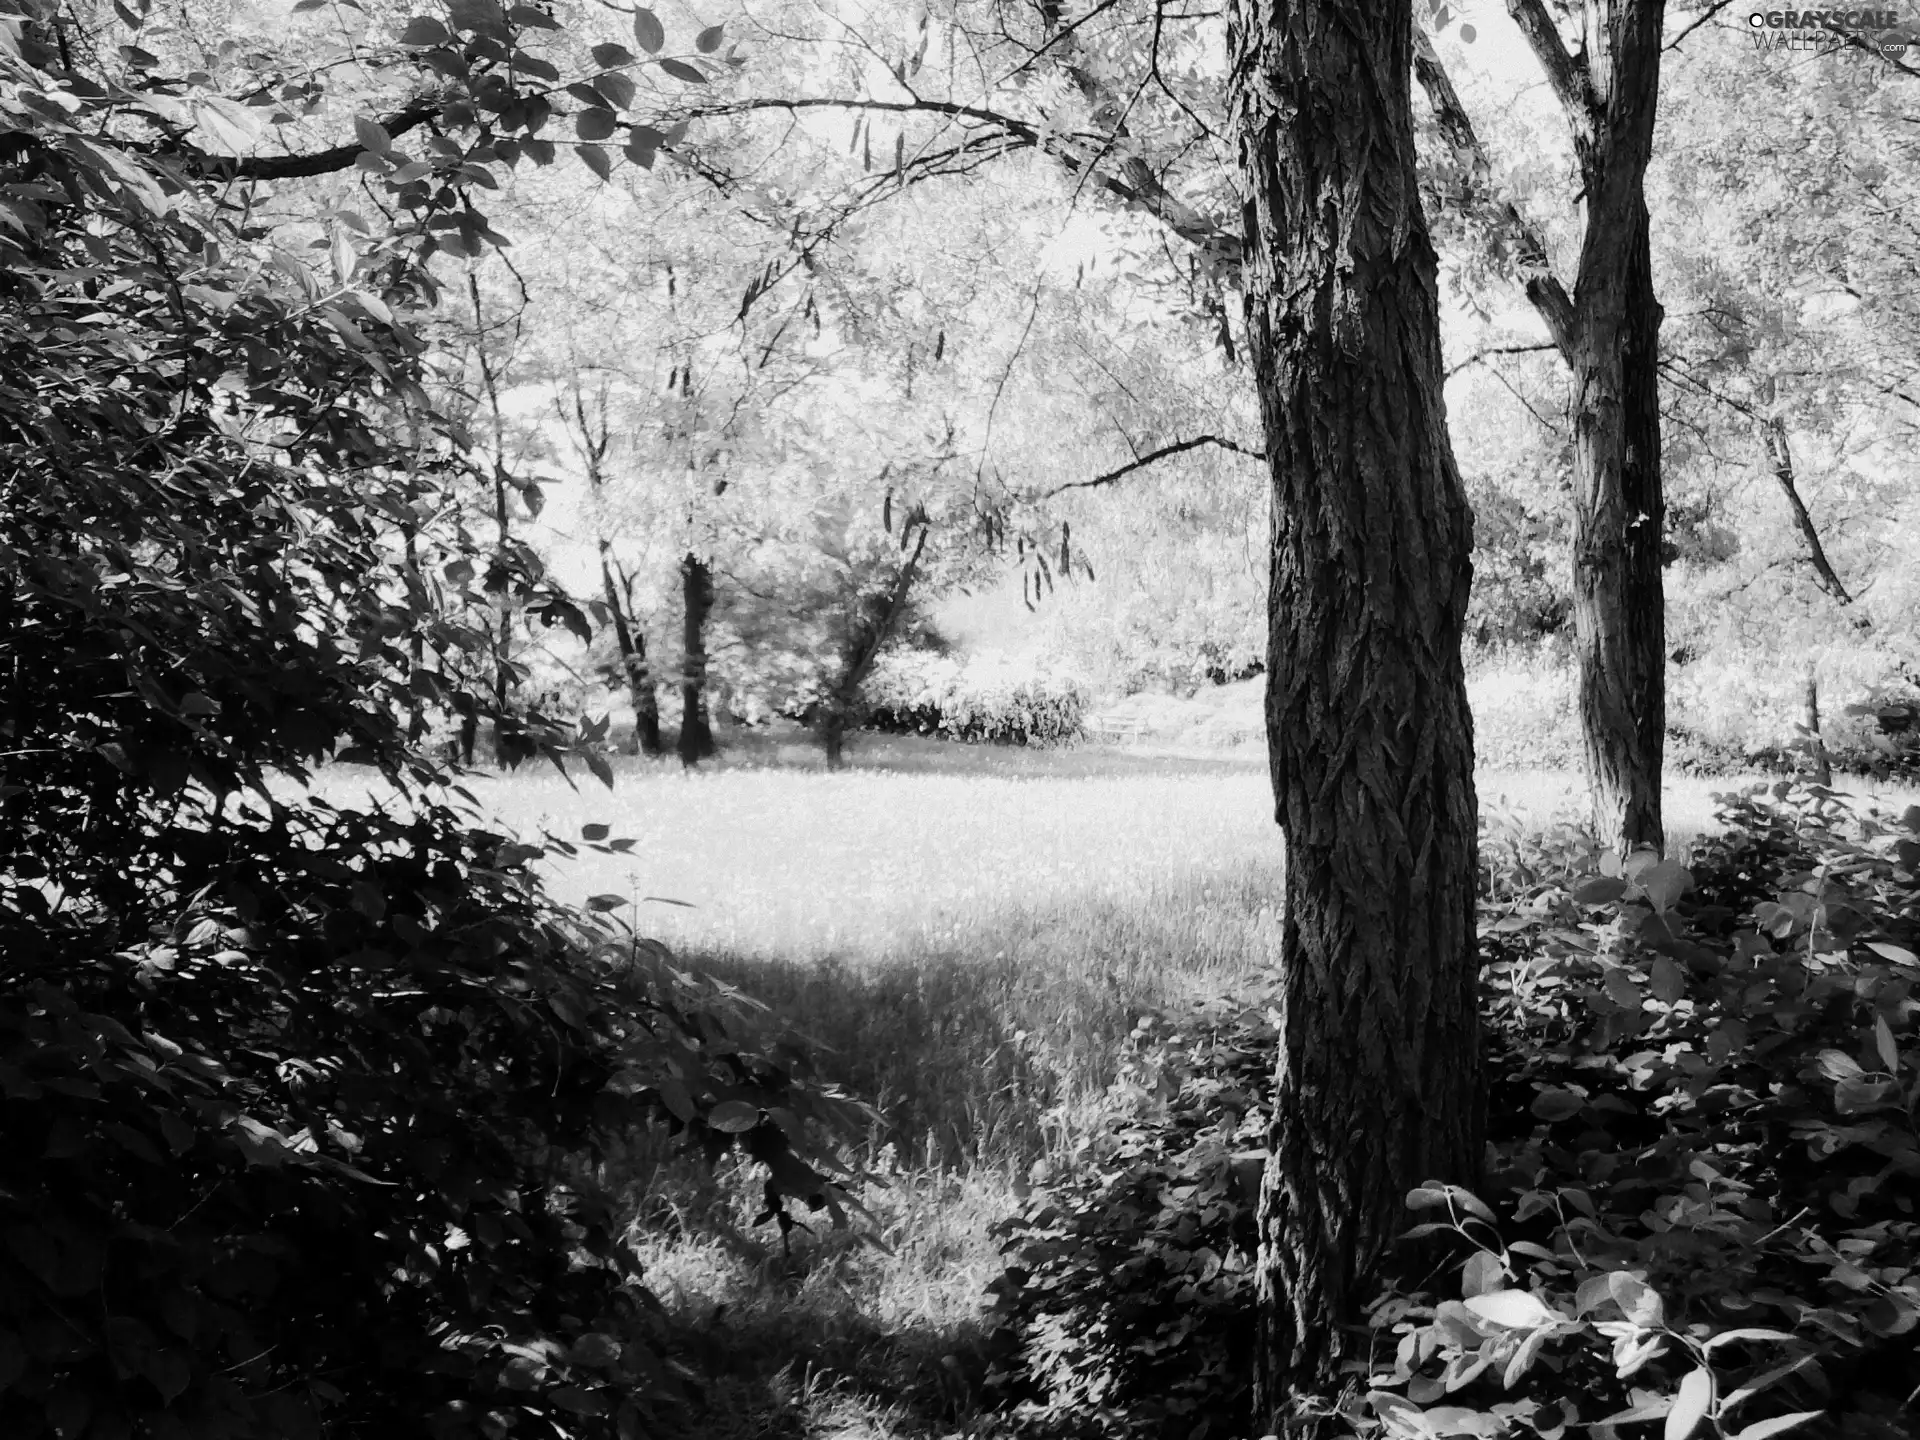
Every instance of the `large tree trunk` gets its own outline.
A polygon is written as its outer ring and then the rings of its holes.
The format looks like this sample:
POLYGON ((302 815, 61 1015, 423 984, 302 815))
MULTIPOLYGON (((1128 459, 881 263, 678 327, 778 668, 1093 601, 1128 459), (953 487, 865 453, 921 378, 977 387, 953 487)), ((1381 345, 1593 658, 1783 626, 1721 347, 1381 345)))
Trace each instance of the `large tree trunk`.
POLYGON ((661 755, 662 747, 657 698, 648 663, 645 638, 632 624, 621 587, 616 583, 609 542, 603 539, 600 543, 603 594, 611 616, 624 675, 635 714, 635 733, 628 752, 656 756, 661 755))
POLYGON ((1283 1035, 1259 1217, 1257 1427, 1297 1436, 1318 1431, 1306 1398, 1334 1387, 1353 1323, 1385 1252, 1406 1225, 1405 1193, 1429 1177, 1471 1184, 1478 1176, 1483 1126, 1475 984, 1476 821, 1471 732, 1460 649, 1470 580, 1471 518, 1445 430, 1435 260, 1416 190, 1409 80, 1410 6, 1348 0, 1235 0, 1230 17, 1230 97, 1246 197, 1247 345, 1259 387, 1274 488, 1267 725, 1277 817, 1286 837, 1286 911, 1281 953, 1283 1035))
POLYGON ((1662 555, 1664 524, 1657 361, 1661 310, 1653 293, 1646 210, 1637 180, 1617 219, 1595 215, 1590 223, 1567 358, 1573 370, 1570 411, 1574 456, 1573 612, 1578 668, 1578 693, 1595 825, 1602 839, 1626 852, 1640 845, 1663 846, 1662 791, 1665 727, 1665 642, 1662 555))
POLYGON ((713 603, 713 586, 710 567, 691 552, 681 561, 684 616, 682 684, 682 715, 677 752, 684 765, 691 766, 718 753, 707 712, 705 689, 707 662, 704 628, 713 603))

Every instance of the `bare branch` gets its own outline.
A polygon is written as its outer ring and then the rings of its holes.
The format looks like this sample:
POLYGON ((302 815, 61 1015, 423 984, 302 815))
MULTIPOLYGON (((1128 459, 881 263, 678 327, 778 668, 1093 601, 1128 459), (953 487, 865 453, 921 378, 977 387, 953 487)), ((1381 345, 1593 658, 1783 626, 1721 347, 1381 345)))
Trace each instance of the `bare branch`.
POLYGON ((1662 48, 1666 51, 1676 50, 1685 38, 1712 19, 1734 1, 1732 0, 1715 0, 1712 4, 1670 42, 1662 48))
POLYGON ((1067 482, 1033 497, 1042 500, 1051 499, 1069 490, 1100 487, 1111 484, 1157 461, 1207 445, 1211 445, 1239 454, 1262 460, 1266 459, 1265 453, 1220 436, 1206 434, 1174 442, 1149 452, 1118 468, 1089 479, 1067 482))
MULTIPOLYGON (((1057 160, 1073 174, 1089 176, 1092 184, 1123 204, 1150 214, 1199 250, 1208 265, 1230 272, 1237 271, 1243 250, 1242 238, 1227 225, 1200 213, 1167 189, 1144 163, 1128 161, 1120 174, 1101 168, 1066 137, 1056 134, 1043 135, 1036 123, 980 106, 922 98, 902 102, 841 97, 761 97, 730 102, 701 109, 688 118, 738 115, 763 110, 835 109, 906 114, 915 113, 939 115, 992 127, 1024 146, 1035 148, 1057 160)), ((1111 145, 1111 138, 1088 134, 1086 141, 1111 145)))
POLYGON ((1563 356, 1571 355, 1574 314, 1572 299, 1552 271, 1544 235, 1510 198, 1494 195, 1481 188, 1492 167, 1468 113, 1427 33, 1417 25, 1414 30, 1414 69, 1444 136, 1458 153, 1467 156, 1473 172, 1468 190, 1474 204, 1488 213, 1509 236, 1516 275, 1563 356))
POLYGON ((1491 356, 1544 352, 1549 351, 1558 352, 1559 348, 1556 344, 1549 342, 1484 348, 1446 370, 1446 378, 1451 378, 1466 369, 1483 362, 1491 356))
POLYGON ((1547 10, 1543 0, 1507 0, 1508 11, 1518 25, 1538 60, 1578 139, 1585 141, 1592 139, 1596 126, 1590 79, 1583 62, 1569 53, 1554 20, 1547 10))

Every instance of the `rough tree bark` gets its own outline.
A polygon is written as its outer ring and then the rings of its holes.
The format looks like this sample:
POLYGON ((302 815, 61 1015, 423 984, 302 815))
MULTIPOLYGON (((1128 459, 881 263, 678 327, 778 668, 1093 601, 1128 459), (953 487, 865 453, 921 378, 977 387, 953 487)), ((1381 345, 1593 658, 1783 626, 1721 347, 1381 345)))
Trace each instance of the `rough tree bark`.
POLYGON ((1475 979, 1476 822, 1471 727, 1460 651, 1471 572, 1472 520, 1445 429, 1434 252, 1416 191, 1410 88, 1411 6, 1348 0, 1234 0, 1229 21, 1229 96, 1245 195, 1247 347, 1260 393, 1273 489, 1267 724, 1277 818, 1286 836, 1286 910, 1281 955, 1283 1027, 1269 1153, 1259 1206, 1257 1425, 1289 1436, 1318 1433, 1312 1396, 1335 1388, 1352 1323, 1385 1251, 1405 1226, 1404 1194, 1429 1177, 1470 1184, 1478 1177, 1483 1126, 1475 979))
MULTIPOLYGON (((1506 0, 1569 122, 1581 174, 1587 222, 1571 296, 1551 272, 1542 235, 1508 202, 1480 197, 1513 241, 1514 268, 1571 373, 1568 408, 1574 451, 1573 610, 1581 711, 1594 823, 1602 837, 1622 849, 1664 844, 1661 797, 1665 728, 1665 616, 1661 555, 1664 521, 1658 388, 1658 335, 1662 314, 1653 286, 1644 186, 1656 111, 1664 0, 1584 0, 1581 48, 1571 52, 1543 0, 1506 0)), ((1488 172, 1484 150, 1430 43, 1417 43, 1419 78, 1452 145, 1471 156, 1476 182, 1488 172)))
POLYGON ((682 683, 682 717, 676 752, 684 765, 691 766, 718 753, 707 712, 705 689, 707 662, 704 627, 713 603, 713 583, 709 565, 691 552, 684 557, 681 568, 684 615, 682 683))

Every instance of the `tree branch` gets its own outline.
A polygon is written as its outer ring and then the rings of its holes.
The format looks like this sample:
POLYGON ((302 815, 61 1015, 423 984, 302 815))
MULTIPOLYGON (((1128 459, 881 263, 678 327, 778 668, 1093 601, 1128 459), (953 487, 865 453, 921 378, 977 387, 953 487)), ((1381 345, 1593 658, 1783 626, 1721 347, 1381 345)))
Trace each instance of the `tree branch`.
MULTIPOLYGON (((365 151, 365 147, 356 141, 317 152, 300 154, 234 157, 215 155, 193 146, 180 146, 180 152, 197 171, 216 179, 273 180, 306 178, 335 173, 351 168, 365 151)), ((437 99, 423 99, 379 121, 390 137, 398 138, 440 114, 441 102, 437 99)))
POLYGON ((1507 8, 1534 52, 1577 137, 1585 142, 1593 137, 1595 122, 1590 79, 1583 62, 1569 53, 1554 20, 1542 0, 1507 0, 1507 8))
POLYGON ((1467 156, 1472 170, 1468 185, 1469 202, 1489 215, 1509 238, 1515 274, 1563 356, 1571 355, 1574 314, 1572 299, 1552 271, 1544 235, 1507 197, 1490 194, 1481 188, 1493 168, 1470 117, 1425 29, 1414 27, 1414 68, 1440 129, 1456 152, 1467 156))
POLYGON ((1734 1, 1732 0, 1713 0, 1712 4, 1670 42, 1661 48, 1665 51, 1675 50, 1685 38, 1712 19, 1734 1))
POLYGON ((1209 266, 1234 271, 1240 264, 1243 248, 1242 238, 1222 223, 1199 212, 1171 192, 1145 164, 1129 163, 1121 175, 1104 169, 1057 133, 1044 135, 1035 123, 980 106, 917 97, 905 102, 836 97, 758 97, 702 108, 688 118, 730 116, 771 109, 793 112, 812 109, 834 109, 903 114, 932 114, 989 126, 1054 158, 1076 176, 1088 176, 1094 185, 1122 203, 1154 216, 1181 238, 1196 247, 1209 266))
POLYGON ((1043 500, 1050 499, 1070 490, 1105 486, 1160 460, 1206 445, 1212 445, 1236 453, 1263 460, 1267 459, 1265 452, 1253 449, 1223 437, 1207 434, 1169 443, 1113 470, 1089 479, 1067 482, 1041 493, 1036 499, 1043 500))
POLYGON ((1559 347, 1554 342, 1519 345, 1488 347, 1459 362, 1447 370, 1445 378, 1450 378, 1472 366, 1481 363, 1491 356, 1558 351, 1559 347))

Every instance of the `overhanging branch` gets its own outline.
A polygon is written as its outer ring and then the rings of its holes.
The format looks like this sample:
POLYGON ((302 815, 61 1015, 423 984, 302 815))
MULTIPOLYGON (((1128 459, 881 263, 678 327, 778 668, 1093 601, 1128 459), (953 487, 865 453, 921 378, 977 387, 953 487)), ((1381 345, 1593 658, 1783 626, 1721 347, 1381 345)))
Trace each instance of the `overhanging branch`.
MULTIPOLYGON (((313 177, 351 169, 367 148, 356 141, 316 152, 299 154, 234 157, 215 155, 193 146, 181 146, 179 151, 193 168, 213 178, 269 181, 313 177)), ((441 112, 440 100, 420 100, 396 113, 380 119, 379 123, 389 136, 397 138, 419 127, 441 112)))
POLYGON ((1470 203, 1488 215, 1507 236, 1517 279, 1547 326, 1554 343, 1563 356, 1571 357, 1575 307, 1565 288, 1552 271, 1544 235, 1511 199, 1490 193, 1491 164, 1466 109, 1427 33, 1417 25, 1414 30, 1414 69, 1443 135, 1458 155, 1464 155, 1472 173, 1468 184, 1470 203))
POLYGON ((1140 456, 1126 464, 1092 478, 1067 482, 1043 492, 1035 498, 1042 500, 1050 499, 1070 490, 1100 487, 1114 483, 1128 475, 1166 458, 1209 445, 1264 461, 1266 454, 1224 437, 1206 434, 1173 442, 1140 456))
POLYGON ((1151 215, 1201 252, 1208 265, 1231 270, 1239 266, 1243 250, 1242 237, 1220 222, 1198 211, 1167 189, 1149 167, 1137 161, 1126 162, 1121 173, 1102 168, 1072 141, 1081 138, 1098 148, 1107 138, 1091 134, 1077 138, 1043 132, 1036 123, 981 106, 925 98, 891 101, 845 97, 759 97, 706 107, 690 113, 689 119, 738 115, 765 110, 838 110, 901 114, 927 114, 992 127, 1022 145, 1041 151, 1123 204, 1151 215))
POLYGON ((1539 62, 1578 139, 1584 143, 1593 140, 1595 116, 1590 79, 1584 63, 1569 53, 1554 20, 1542 0, 1507 0, 1507 8, 1539 62))

